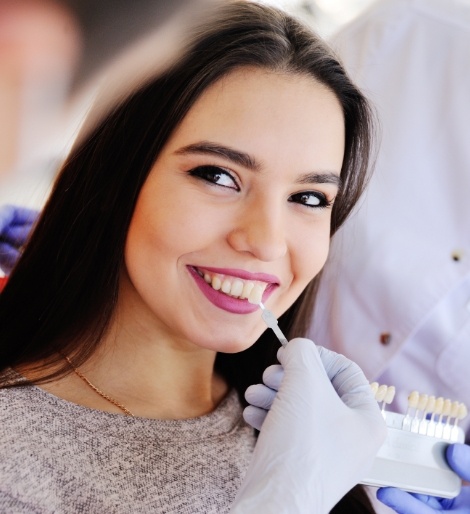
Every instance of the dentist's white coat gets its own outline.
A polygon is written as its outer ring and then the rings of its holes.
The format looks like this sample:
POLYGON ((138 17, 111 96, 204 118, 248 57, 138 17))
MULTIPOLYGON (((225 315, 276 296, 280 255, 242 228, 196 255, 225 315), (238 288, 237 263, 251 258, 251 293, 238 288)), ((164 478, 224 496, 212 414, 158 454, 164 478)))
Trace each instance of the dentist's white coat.
MULTIPOLYGON (((331 255, 309 337, 318 343, 345 354, 360 365, 368 377, 396 387, 398 392, 394 409, 406 410, 408 393, 413 390, 466 402, 470 407, 470 0, 383 0, 342 30, 332 40, 351 75, 376 106, 381 123, 382 139, 375 172, 362 205, 356 214, 334 238, 331 255)), ((470 419, 469 415, 463 424, 470 437, 470 419)))

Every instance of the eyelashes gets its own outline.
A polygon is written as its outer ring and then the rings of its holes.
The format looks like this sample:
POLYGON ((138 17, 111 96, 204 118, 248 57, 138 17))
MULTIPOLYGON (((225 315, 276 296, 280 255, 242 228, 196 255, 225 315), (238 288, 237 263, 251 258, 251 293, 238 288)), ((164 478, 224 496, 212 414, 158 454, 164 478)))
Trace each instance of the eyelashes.
POLYGON ((221 167, 210 165, 206 165, 202 166, 199 166, 189 171, 190 175, 215 185, 226 188, 235 190, 236 191, 240 191, 240 188, 237 182, 230 172, 221 167))
MULTIPOLYGON (((239 193, 241 189, 236 177, 228 170, 219 166, 209 165, 203 165, 194 168, 189 171, 189 175, 196 178, 218 187, 230 189, 239 193)), ((288 198, 288 202, 296 203, 309 209, 324 209, 332 206, 334 199, 329 199, 324 193, 317 191, 304 191, 293 194, 288 198)))
POLYGON ((289 197, 289 202, 298 203, 305 206, 309 208, 326 208, 330 207, 333 203, 333 201, 328 199, 325 194, 315 191, 308 191, 294 194, 289 197))

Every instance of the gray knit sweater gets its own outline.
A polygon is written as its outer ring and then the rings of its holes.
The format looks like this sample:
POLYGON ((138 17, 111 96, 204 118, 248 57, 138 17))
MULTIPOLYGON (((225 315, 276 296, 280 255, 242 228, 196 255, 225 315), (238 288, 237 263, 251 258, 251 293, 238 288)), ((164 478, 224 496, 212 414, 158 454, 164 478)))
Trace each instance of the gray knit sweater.
POLYGON ((227 513, 247 468, 255 443, 254 431, 241 418, 241 406, 235 391, 231 392, 214 412, 201 417, 187 420, 169 421, 135 418, 85 408, 58 398, 37 387, 22 387, 0 390, 0 512, 9 514, 30 513, 84 513, 91 514, 124 513, 129 514, 152 513, 218 513, 227 513))

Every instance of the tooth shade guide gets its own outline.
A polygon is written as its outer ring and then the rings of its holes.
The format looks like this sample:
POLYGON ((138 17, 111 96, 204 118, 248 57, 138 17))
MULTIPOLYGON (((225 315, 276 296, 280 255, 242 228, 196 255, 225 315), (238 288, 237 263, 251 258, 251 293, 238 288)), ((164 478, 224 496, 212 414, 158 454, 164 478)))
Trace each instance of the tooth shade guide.
POLYGON ((286 346, 288 342, 287 339, 281 330, 278 325, 278 321, 274 315, 271 311, 265 308, 264 304, 260 301, 258 304, 262 311, 262 318, 265 322, 268 327, 272 330, 278 339, 282 346, 286 346))
POLYGON ((457 441, 458 431, 462 430, 458 426, 458 422, 466 417, 468 413, 465 404, 440 397, 436 399, 434 395, 421 394, 417 391, 411 392, 408 397, 408 408, 405 415, 396 413, 385 412, 385 406, 392 403, 395 395, 395 387, 372 382, 370 385, 371 390, 377 402, 381 403, 382 413, 387 420, 387 416, 396 416, 395 423, 398 423, 397 419, 400 418, 400 426, 394 426, 394 428, 398 428, 405 431, 452 441, 457 441))
POLYGON ((389 386, 387 390, 386 394, 384 398, 384 403, 389 405, 390 404, 393 402, 395 395, 395 393, 396 391, 394 386, 389 386))
POLYGON ((452 403, 450 399, 445 399, 444 402, 442 414, 442 416, 449 416, 451 411, 452 403))
POLYGON ((416 391, 412 391, 408 397, 408 404, 409 408, 417 408, 418 403, 419 399, 419 393, 416 391))
POLYGON ((435 396, 431 396, 433 395, 429 396, 428 401, 426 407, 426 413, 424 414, 432 413, 435 409, 436 404, 436 400, 435 396))
POLYGON ((439 417, 442 413, 444 401, 444 398, 442 397, 438 397, 436 400, 435 407, 432 416, 431 420, 435 422, 435 418, 439 417))
POLYGON ((460 402, 456 401, 454 401, 453 403, 452 401, 450 413, 447 422, 450 423, 448 422, 452 419, 456 419, 458 415, 460 404, 460 402))
POLYGON ((467 408, 465 404, 461 403, 459 407, 458 413, 457 420, 461 420, 465 418, 466 417, 468 413, 467 408))
POLYGON ((434 423, 432 419, 432 414, 434 410, 436 402, 436 397, 431 395, 428 398, 423 414, 423 418, 419 428, 419 433, 430 435, 434 435, 434 423), (431 418, 429 420, 427 416, 431 414, 431 418))
POLYGON ((376 394, 379 386, 378 382, 371 382, 370 385, 372 392, 374 396, 374 398, 376 394))
POLYGON ((254 287, 254 283, 252 282, 247 281, 244 285, 241 296, 248 299, 250 297, 251 291, 252 291, 254 287))
POLYGON ((370 472, 360 483, 375 487, 398 487, 409 492, 452 498, 459 494, 461 487, 461 478, 448 467, 443 456, 445 447, 450 443, 465 443, 465 432, 456 424, 467 415, 467 407, 462 403, 413 391, 408 397, 408 409, 407 415, 384 410, 387 401, 393 400, 394 387, 381 385, 374 381, 370 386, 376 400, 382 403, 382 412, 387 428, 387 439, 379 450, 370 472), (431 414, 431 419, 427 419, 427 414, 431 414), (436 414, 440 419, 436 420, 436 414))
POLYGON ((428 395, 426 394, 421 394, 418 401, 417 408, 420 411, 425 411, 427 403, 428 403, 428 395))
POLYGON ((374 397, 377 402, 382 404, 381 409, 383 415, 385 410, 385 406, 391 404, 394 398, 395 394, 395 386, 380 385, 376 382, 370 383, 371 390, 374 395, 374 397))
POLYGON ((388 386, 384 385, 380 385, 375 396, 376 401, 378 402, 382 402, 387 392, 388 386))

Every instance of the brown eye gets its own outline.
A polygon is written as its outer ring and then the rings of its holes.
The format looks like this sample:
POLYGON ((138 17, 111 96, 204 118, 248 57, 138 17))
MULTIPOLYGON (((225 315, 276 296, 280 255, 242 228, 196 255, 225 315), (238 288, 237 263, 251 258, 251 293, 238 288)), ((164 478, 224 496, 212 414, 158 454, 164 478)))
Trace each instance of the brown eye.
POLYGON ((314 208, 323 208, 327 207, 331 205, 331 203, 324 194, 318 192, 309 191, 303 192, 292 195, 289 198, 289 202, 298 203, 307 207, 314 208))
POLYGON ((233 189, 239 191, 239 188, 235 180, 231 174, 226 170, 220 167, 214 166, 207 165, 203 166, 200 166, 193 169, 189 172, 190 175, 218 186, 233 189))

